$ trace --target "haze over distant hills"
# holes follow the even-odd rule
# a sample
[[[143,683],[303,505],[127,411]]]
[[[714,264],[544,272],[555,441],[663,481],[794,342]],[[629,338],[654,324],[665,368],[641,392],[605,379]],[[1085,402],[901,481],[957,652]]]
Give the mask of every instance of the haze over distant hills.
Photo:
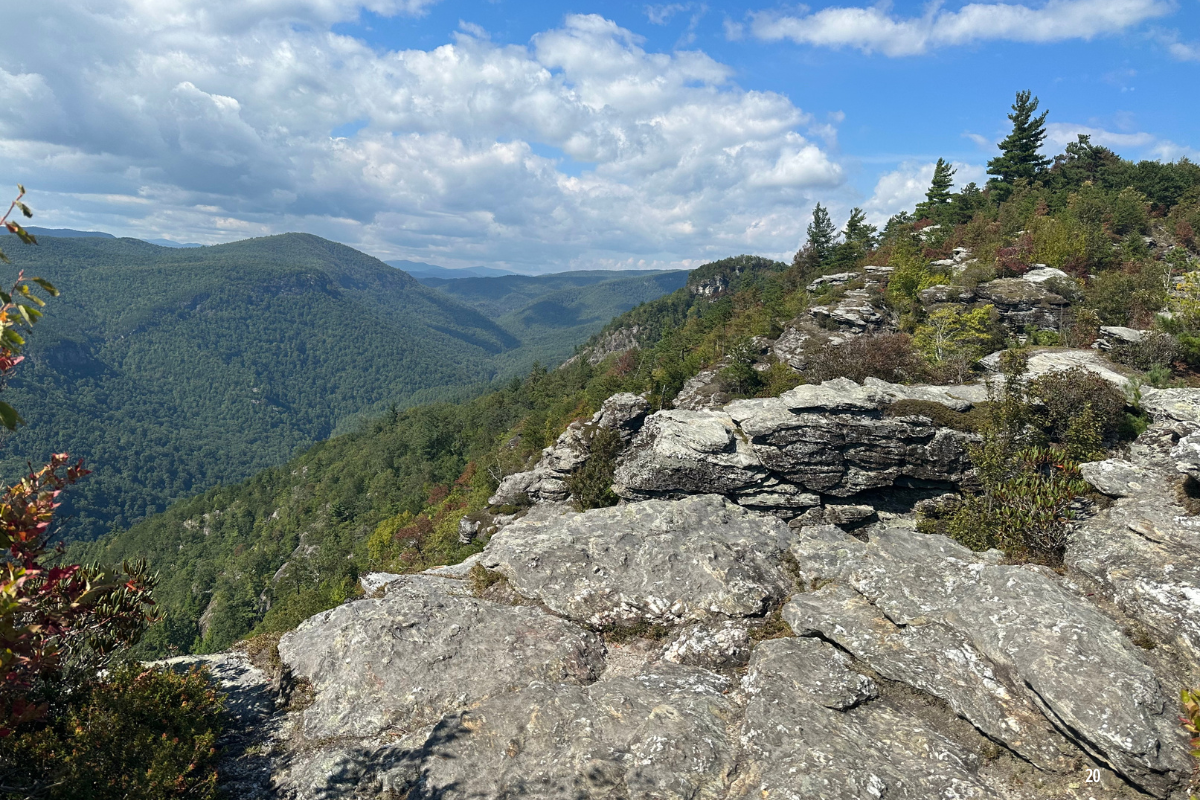
[[[43,236],[38,247],[6,247],[15,267],[51,280],[62,292],[30,339],[29,358],[5,393],[30,424],[8,437],[0,454],[0,469],[10,476],[60,450],[85,458],[97,471],[70,493],[68,536],[89,538],[163,508],[171,501],[284,461],[294,452],[390,407],[471,396],[489,383],[526,370],[537,360],[555,365],[615,314],[669,291],[680,279],[645,276],[597,282],[597,276],[475,278],[461,289],[434,289],[360,251],[307,234],[287,234],[199,248],[165,248],[131,238]]]
[[[478,266],[452,269],[426,263],[403,260],[393,260],[385,262],[391,266],[401,269],[420,279],[428,278],[455,279],[481,277],[495,277],[520,274],[509,270],[483,266]]]

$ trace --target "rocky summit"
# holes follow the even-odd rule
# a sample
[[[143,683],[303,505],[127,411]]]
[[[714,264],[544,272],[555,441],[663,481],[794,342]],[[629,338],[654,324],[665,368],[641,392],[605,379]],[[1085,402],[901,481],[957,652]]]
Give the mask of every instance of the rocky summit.
[[[363,597],[312,617],[280,639],[277,661],[237,653],[204,657],[250,710],[229,749],[226,780],[241,796],[315,800],[342,798],[946,798],[1184,798],[1193,767],[1179,720],[1179,691],[1200,679],[1200,524],[1192,496],[1200,463],[1200,391],[1144,389],[1151,426],[1118,457],[1082,466],[1097,494],[1077,520],[1062,570],[1007,562],[999,551],[973,552],[942,536],[917,532],[912,507],[975,480],[965,449],[975,435],[946,425],[980,401],[980,387],[905,386],[840,379],[712,409],[647,412],[639,397],[615,396],[590,421],[569,429],[531,471],[508,477],[492,502],[532,501],[531,509],[495,516],[485,550],[462,564],[413,575],[365,575]],[[618,430],[623,444],[614,475],[620,505],[579,512],[563,501],[565,472],[587,461],[595,430]]]

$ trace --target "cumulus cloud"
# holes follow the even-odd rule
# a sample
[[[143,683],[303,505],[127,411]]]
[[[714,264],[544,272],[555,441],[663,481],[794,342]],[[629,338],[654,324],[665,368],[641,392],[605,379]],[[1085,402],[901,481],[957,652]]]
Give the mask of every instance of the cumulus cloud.
[[[901,211],[910,211],[923,200],[932,180],[935,162],[922,163],[914,161],[905,161],[897,169],[880,175],[871,197],[862,206],[872,224],[883,225],[888,218]],[[985,166],[954,162],[956,190],[971,182],[982,186],[986,179]]]
[[[1075,39],[1087,39],[1124,30],[1143,21],[1169,13],[1173,7],[1165,0],[1050,0],[1037,7],[1015,3],[970,3],[957,10],[948,10],[935,3],[920,17],[901,17],[890,13],[886,5],[831,7],[800,15],[777,12],[757,12],[750,15],[749,29],[756,38],[769,41],[790,40],[799,44],[837,48],[849,47],[894,57],[921,54],[937,48],[996,40],[1043,43]]]
[[[575,15],[523,46],[492,43],[480,29],[466,25],[447,43],[433,49],[381,52],[330,27],[367,9],[382,14],[421,13],[430,3],[413,0],[48,0],[34,10],[21,7],[0,31],[0,77],[10,93],[0,112],[0,161],[9,181],[21,180],[37,191],[38,223],[209,242],[295,229],[317,232],[386,256],[455,264],[490,262],[532,269],[628,263],[674,263],[737,252],[785,253],[793,249],[804,225],[795,210],[845,183],[839,162],[803,133],[814,129],[833,142],[831,122],[818,123],[779,93],[744,90],[734,82],[732,70],[701,52],[649,53],[638,36],[597,15]]]

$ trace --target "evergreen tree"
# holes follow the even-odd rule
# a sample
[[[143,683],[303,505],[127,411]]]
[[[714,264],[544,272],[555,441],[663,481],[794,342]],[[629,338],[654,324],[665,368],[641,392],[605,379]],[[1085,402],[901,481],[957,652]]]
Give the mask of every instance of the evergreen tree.
[[[858,244],[864,251],[871,249],[877,244],[877,227],[866,222],[865,212],[860,208],[856,207],[852,210],[843,233],[846,242]]]
[[[836,230],[827,210],[818,202],[813,211],[812,220],[807,229],[807,246],[811,252],[812,266],[821,267],[827,264],[833,252]]]
[[[877,227],[866,222],[865,213],[861,208],[856,207],[851,210],[850,216],[842,233],[843,241],[835,247],[829,261],[830,266],[839,270],[852,270],[861,258],[877,245]]]
[[[926,201],[918,206],[918,217],[929,218],[941,223],[943,214],[940,213],[951,200],[952,196],[951,190],[953,183],[953,177],[956,171],[945,159],[939,158],[936,164],[930,187],[926,194]]]
[[[1008,117],[1013,123],[1012,131],[999,145],[1002,154],[988,162],[988,174],[998,176],[988,183],[1003,195],[1007,195],[1016,181],[1022,178],[1031,181],[1049,165],[1050,161],[1038,152],[1046,136],[1045,123],[1048,112],[1044,111],[1039,116],[1034,116],[1039,104],[1038,98],[1032,97],[1029,90],[1019,92]]]

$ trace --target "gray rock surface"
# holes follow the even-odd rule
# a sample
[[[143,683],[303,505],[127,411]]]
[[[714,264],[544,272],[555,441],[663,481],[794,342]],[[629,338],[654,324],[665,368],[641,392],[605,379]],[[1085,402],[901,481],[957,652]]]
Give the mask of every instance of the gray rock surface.
[[[721,798],[735,763],[734,735],[727,728],[738,709],[727,695],[730,681],[708,671],[664,663],[629,675],[609,675],[587,687],[557,684],[497,696],[444,718],[438,724],[395,743],[354,749],[335,743],[295,766],[287,776],[289,785],[305,787],[300,797],[378,797],[387,790],[397,797],[461,800],[468,798],[646,798]]]
[[[912,389],[876,380],[862,386],[844,378],[796,387],[777,398],[734,401],[718,411],[669,411],[652,414],[620,459],[614,478],[614,491],[623,498],[638,499],[720,492],[751,508],[772,510],[783,518],[795,517],[825,497],[843,498],[900,484],[955,487],[973,479],[965,448],[972,435],[937,427],[923,417],[887,418],[879,410],[900,399],[926,399],[956,409],[970,408],[971,402],[954,396],[957,387]]]
[[[959,489],[970,480],[966,435],[936,428],[920,417],[889,417],[882,412],[895,402],[916,398],[962,411],[981,400],[976,387],[918,387],[833,381],[706,411],[666,410],[640,420],[637,399],[614,402],[591,422],[614,426],[631,442],[616,475],[618,488],[633,503],[581,513],[541,501],[494,533],[485,551],[459,564],[408,576],[372,573],[360,578],[367,597],[316,615],[280,641],[283,674],[270,680],[239,655],[206,656],[241,710],[224,777],[236,797],[306,800],[499,797],[658,798],[940,798],[1182,800],[1191,765],[1177,719],[1179,688],[1200,684],[1200,496],[1188,477],[1200,470],[1200,390],[1142,390],[1153,425],[1119,457],[1082,466],[1087,480],[1116,500],[1082,504],[1062,570],[1006,564],[1000,552],[973,553],[943,537],[918,534],[894,507],[901,492]],[[286,675],[312,704],[283,712],[275,699]],[[1057,351],[1040,363],[1104,366],[1094,351]],[[479,564],[503,579],[476,597],[469,578]],[[1099,769],[1103,785],[1084,784],[1084,769]],[[925,504],[954,504],[949,493]]]
[[[1038,568],[1000,565],[994,554],[975,554],[946,539],[899,529],[874,529],[866,545],[827,530],[803,538],[793,549],[802,581],[834,582],[817,591],[794,596],[783,615],[797,634],[818,634],[840,646],[881,674],[939,698],[989,737],[1046,770],[1071,769],[1070,747],[1075,746],[1106,764],[1132,784],[1161,797],[1190,769],[1176,730],[1174,691],[1167,691],[1116,622],[1084,598],[1068,591],[1054,576]],[[1096,702],[1096,686],[1104,686],[1104,702]]]
[[[557,614],[595,627],[645,624],[674,625],[705,620],[763,615],[787,593],[789,583],[780,563],[795,535],[780,521],[772,517],[750,513],[717,495],[693,496],[677,502],[651,501],[561,517],[545,522],[517,521],[496,535],[485,549],[482,564],[505,575],[513,588],[522,595],[540,601]]]
[[[782,639],[763,643],[757,648],[743,684],[748,701],[741,737],[745,750],[743,768],[730,797],[835,798],[839,800],[859,800],[863,798],[960,799],[997,796],[975,775],[976,755],[902,710],[883,702],[863,703],[876,695],[875,683],[850,669],[847,658],[827,644],[810,639]]]
[[[294,675],[311,683],[317,696],[312,707],[303,712],[302,732],[309,740],[340,736],[367,737],[387,730],[408,732],[437,722],[443,715],[492,696],[524,688],[534,683],[589,683],[603,670],[603,651],[596,636],[535,608],[503,606],[472,597],[462,581],[429,576],[408,576],[387,586],[383,598],[354,601],[314,616],[280,639],[279,657]]]
[[[1122,459],[1108,459],[1101,461],[1084,463],[1079,466],[1084,479],[1103,494],[1113,497],[1125,497],[1148,491],[1151,487],[1151,482],[1158,479],[1143,468]]]

